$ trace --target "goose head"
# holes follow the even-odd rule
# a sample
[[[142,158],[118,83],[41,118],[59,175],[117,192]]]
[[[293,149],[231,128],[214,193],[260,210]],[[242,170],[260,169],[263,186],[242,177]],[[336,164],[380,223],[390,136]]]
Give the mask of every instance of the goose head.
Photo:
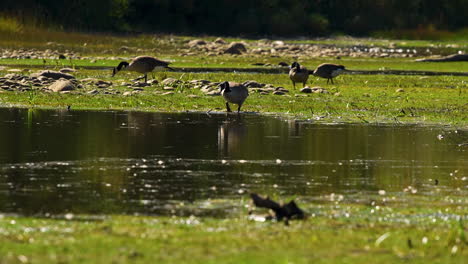
[[[220,92],[226,91],[224,92],[230,92],[230,89],[229,82],[227,81],[220,83],[219,88],[220,88]]]

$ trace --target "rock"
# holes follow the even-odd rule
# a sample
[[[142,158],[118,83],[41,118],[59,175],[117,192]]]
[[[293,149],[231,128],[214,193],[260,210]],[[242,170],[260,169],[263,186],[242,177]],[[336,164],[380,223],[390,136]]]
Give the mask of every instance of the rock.
[[[191,47],[193,47],[205,45],[207,44],[206,41],[199,39],[194,39],[196,40],[192,40],[188,43],[189,47],[193,48]]]
[[[99,92],[99,91],[95,89],[90,91],[86,92],[89,94],[98,94]]]
[[[99,80],[95,78],[85,78],[80,80],[82,81],[80,82],[93,83],[97,83]]]
[[[286,93],[287,93],[290,91],[288,90],[283,87],[278,87],[274,89],[276,90],[274,91],[280,91]]]
[[[132,48],[131,48],[127,46],[122,46],[118,49],[123,52],[127,52],[132,51]]]
[[[278,65],[282,67],[290,67],[288,66],[290,65],[285,62],[279,62]]]
[[[11,74],[6,74],[4,77],[4,78],[12,80],[17,80],[23,77],[24,76],[14,73],[9,73]]]
[[[18,73],[22,72],[22,70],[20,69],[10,69],[8,70],[7,71],[7,72]]]
[[[274,91],[273,94],[276,95],[284,95],[285,93],[286,92],[278,91]]]
[[[68,79],[74,79],[75,77],[71,75],[66,73],[63,73],[56,71],[45,70],[38,73],[34,73],[29,76],[32,77],[37,77],[42,76],[50,78],[57,80],[61,78]]]
[[[244,81],[243,85],[249,88],[261,88],[265,86],[265,84],[262,84],[252,80],[250,80],[245,82]]]
[[[221,95],[220,91],[214,90],[206,93],[205,93],[206,95],[211,96],[217,96]]]
[[[396,92],[401,93],[401,92],[405,92],[404,89],[400,88],[396,90]]]
[[[224,53],[231,54],[242,54],[242,53],[247,51],[246,46],[242,43],[238,42],[234,42],[230,44],[226,50],[224,50]]]
[[[124,96],[131,96],[132,94],[132,92],[131,91],[127,91],[122,94]]]
[[[305,87],[301,89],[300,92],[305,93],[312,93],[312,89],[309,87]]]
[[[171,91],[170,91],[168,92],[163,93],[160,95],[171,95],[175,93]]]
[[[180,83],[181,83],[181,81],[177,79],[173,78],[167,78],[163,80],[162,83],[162,84],[167,85],[176,85]]]
[[[175,88],[168,86],[166,86],[162,89],[168,91],[172,91],[176,89]]]
[[[71,68],[63,68],[59,70],[59,72],[64,73],[76,72],[76,70]]]
[[[151,79],[153,80],[149,80],[148,83],[148,84],[152,85],[160,83],[159,82],[159,81],[155,79]]]
[[[76,89],[74,84],[71,81],[67,80],[58,80],[55,82],[47,88],[55,92],[69,91],[74,90]]]
[[[220,38],[217,38],[214,42],[217,44],[226,44],[227,43],[224,39]]]
[[[284,46],[285,45],[284,41],[278,40],[277,41],[273,41],[272,45],[275,46]]]

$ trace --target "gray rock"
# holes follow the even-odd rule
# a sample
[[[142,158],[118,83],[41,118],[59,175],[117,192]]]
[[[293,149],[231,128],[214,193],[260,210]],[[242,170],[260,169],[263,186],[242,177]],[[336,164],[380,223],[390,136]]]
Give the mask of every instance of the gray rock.
[[[162,83],[162,84],[167,85],[176,85],[180,83],[181,83],[181,81],[177,79],[173,78],[167,78],[163,80]]]
[[[194,39],[196,40],[192,40],[187,44],[191,47],[206,45],[207,44],[206,41],[199,39]]]
[[[226,44],[226,41],[225,40],[221,38],[217,38],[214,42],[217,44]]]
[[[74,90],[76,89],[75,85],[70,81],[68,80],[58,80],[55,82],[47,88],[55,92],[69,91]]]
[[[244,81],[243,85],[249,88],[260,88],[265,87],[265,84],[262,84],[252,80],[250,80],[245,82]]]
[[[273,94],[276,95],[284,95],[285,93],[286,92],[278,91],[274,91]]]
[[[59,70],[59,72],[64,73],[76,72],[76,70],[71,68],[63,68]]]
[[[301,89],[300,92],[305,93],[312,93],[312,89],[309,87],[305,87]]]
[[[63,73],[56,71],[45,70],[38,73],[34,73],[29,77],[37,77],[42,76],[54,79],[55,80],[57,80],[61,78],[68,79],[75,79],[75,77],[71,75],[66,73]]]
[[[242,43],[238,42],[234,42],[230,44],[226,50],[224,50],[224,53],[231,54],[242,54],[242,53],[247,51],[247,50],[246,46]]]

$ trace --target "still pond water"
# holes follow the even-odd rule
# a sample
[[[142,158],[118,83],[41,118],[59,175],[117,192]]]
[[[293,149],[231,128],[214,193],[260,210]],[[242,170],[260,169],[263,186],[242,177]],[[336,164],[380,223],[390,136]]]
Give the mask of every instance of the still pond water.
[[[238,115],[187,113],[102,112],[82,111],[61,111],[14,109],[0,109],[0,213],[41,214],[85,213],[90,214],[122,213],[127,214],[185,214],[192,213],[200,215],[233,213],[251,191],[278,197],[295,198],[317,202],[333,193],[356,199],[384,193],[402,197],[405,192],[415,192],[420,197],[451,194],[465,198],[468,194],[468,146],[468,131],[413,125],[316,124],[312,122],[284,120],[279,118],[252,114]]]

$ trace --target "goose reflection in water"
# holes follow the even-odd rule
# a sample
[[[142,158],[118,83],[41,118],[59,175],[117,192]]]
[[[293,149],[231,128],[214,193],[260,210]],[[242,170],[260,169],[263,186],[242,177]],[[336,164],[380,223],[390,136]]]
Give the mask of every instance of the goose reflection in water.
[[[241,153],[241,144],[244,139],[247,135],[247,128],[243,120],[243,116],[238,116],[234,118],[227,120],[220,125],[218,129],[218,149],[219,153],[222,157],[231,156],[236,153]]]

